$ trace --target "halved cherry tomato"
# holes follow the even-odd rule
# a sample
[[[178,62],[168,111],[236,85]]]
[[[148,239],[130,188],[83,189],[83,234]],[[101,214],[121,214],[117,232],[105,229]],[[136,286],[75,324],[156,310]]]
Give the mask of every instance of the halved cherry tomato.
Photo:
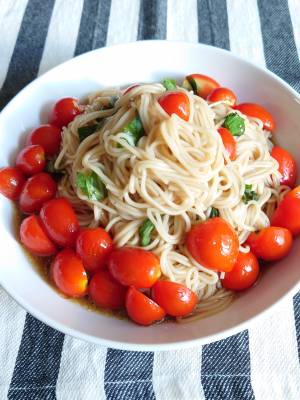
[[[88,278],[86,272],[80,259],[73,250],[69,249],[64,249],[56,255],[54,260],[51,265],[50,274],[56,285],[65,295],[72,297],[81,297],[85,296],[87,292],[88,282]]]
[[[46,162],[45,159],[45,152],[43,148],[39,145],[30,145],[21,150],[17,157],[16,162],[16,166],[26,175],[30,176],[38,173],[43,171]]]
[[[133,89],[136,87],[141,86],[138,84],[134,84],[130,86],[124,91],[123,95],[124,95],[128,93]]]
[[[169,281],[157,281],[155,285],[152,287],[151,292],[152,299],[164,309],[167,314],[177,317],[181,317],[190,314],[193,310],[198,300],[197,295],[187,287],[181,284]]]
[[[0,193],[9,199],[13,200],[17,200],[19,197],[25,181],[24,177],[22,173],[19,169],[12,167],[5,167],[0,169]]]
[[[67,126],[77,115],[81,114],[82,110],[76,98],[63,98],[56,102],[53,108],[52,113],[50,120],[50,123],[58,127],[58,128],[62,128],[63,126]]]
[[[108,259],[108,267],[113,277],[119,282],[124,285],[129,286],[131,285],[137,288],[150,288],[157,280],[161,274],[160,266],[158,258],[151,252],[139,248],[127,247],[116,249],[110,253]]]
[[[273,215],[271,219],[271,225],[276,226],[283,227],[289,229],[294,236],[299,235],[300,233],[300,186],[296,187],[285,195],[285,196],[279,204]]]
[[[291,250],[293,238],[291,233],[288,229],[280,227],[275,227],[271,226],[263,229],[257,233],[251,233],[248,238],[246,243],[250,246],[252,252],[259,258],[266,261],[271,261],[278,260],[286,256],[289,252]]]
[[[229,290],[239,291],[240,290],[244,290],[252,286],[256,281],[258,277],[259,273],[259,264],[255,255],[252,252],[244,253],[239,252],[237,260],[232,271],[225,273],[225,277],[221,281],[223,287]]]
[[[113,278],[108,271],[97,271],[93,276],[90,282],[89,287],[89,295],[92,301],[98,306],[114,310],[115,309],[119,309],[125,307],[125,299],[127,288],[122,285]]]
[[[233,91],[227,88],[223,87],[219,87],[210,92],[207,97],[207,101],[212,102],[216,102],[221,101],[225,102],[230,106],[232,107],[236,105],[237,98]]]
[[[81,230],[77,238],[76,243],[76,253],[80,256],[87,271],[94,272],[103,268],[104,268],[106,259],[108,255],[112,249],[112,240],[109,234],[103,229],[99,227],[100,228],[89,229],[89,228]]]
[[[40,173],[35,175],[28,179],[23,187],[20,197],[19,202],[20,208],[23,213],[33,213],[39,211],[44,203],[49,200],[53,198],[56,194],[57,186],[56,182],[52,179],[51,175],[47,173]]]
[[[78,234],[79,228],[77,217],[70,202],[64,198],[56,198],[50,200],[43,205],[40,212],[40,216],[46,231],[50,238],[56,243],[60,246],[65,247],[72,247],[75,243]]]
[[[56,247],[52,241],[48,237],[43,228],[40,218],[32,214],[23,220],[20,226],[20,237],[21,241],[26,248],[32,253],[39,256],[50,256],[56,253]]]
[[[207,76],[202,74],[192,74],[187,76],[183,82],[183,87],[187,89],[188,90],[193,90],[194,94],[195,94],[205,99],[206,99],[209,94],[215,89],[219,87],[220,87],[219,83],[210,77]]]
[[[126,309],[129,316],[133,321],[141,325],[147,326],[162,320],[166,314],[162,307],[161,307],[147,296],[131,286],[127,291],[126,300]]]
[[[220,127],[218,130],[219,133],[222,139],[222,141],[226,151],[227,151],[229,157],[233,162],[236,158],[237,145],[234,138],[228,129],[224,128],[225,127]]]
[[[291,188],[294,187],[296,181],[297,175],[297,167],[295,159],[292,156],[288,151],[278,146],[274,146],[271,153],[271,156],[277,160],[279,164],[279,171],[282,175],[280,182],[283,185],[287,185],[291,187]]]
[[[275,122],[271,114],[263,107],[257,104],[253,103],[242,103],[234,107],[235,109],[248,116],[251,117],[260,119],[263,123],[263,128],[269,131],[273,131],[275,128]]]
[[[190,104],[188,96],[185,93],[177,91],[167,91],[158,98],[159,103],[166,113],[170,115],[175,114],[179,116],[182,120],[188,121],[190,114]]]
[[[232,270],[237,258],[239,250],[239,241],[236,233],[229,223],[219,217],[217,217],[198,224],[194,225],[190,231],[188,232],[186,242],[188,250],[195,260],[207,268],[208,268],[218,271],[228,272]]]
[[[57,126],[49,124],[44,124],[46,125],[42,125],[35,129],[28,135],[26,143],[28,145],[38,145],[42,146],[47,156],[52,156],[56,154],[60,149],[61,137],[61,130]]]

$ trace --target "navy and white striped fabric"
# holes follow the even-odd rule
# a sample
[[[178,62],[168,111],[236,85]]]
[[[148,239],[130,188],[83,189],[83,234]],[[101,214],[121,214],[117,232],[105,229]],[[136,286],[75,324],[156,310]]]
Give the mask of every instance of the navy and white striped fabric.
[[[0,287],[0,399],[23,400],[47,399],[70,400],[120,399],[195,400],[241,399],[274,400],[300,400],[300,293],[275,310],[274,315],[261,320],[249,330],[215,343],[186,350],[153,353],[121,351],[85,343],[67,336],[46,326],[25,312]],[[23,87],[38,75],[69,58],[98,47],[141,39],[164,39],[200,42],[225,48],[275,72],[296,89],[300,91],[300,0],[94,0],[0,0],[0,109]]]

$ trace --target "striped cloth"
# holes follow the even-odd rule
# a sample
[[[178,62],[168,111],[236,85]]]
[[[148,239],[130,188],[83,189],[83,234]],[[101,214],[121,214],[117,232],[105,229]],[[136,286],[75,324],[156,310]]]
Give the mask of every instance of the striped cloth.
[[[259,321],[249,330],[215,343],[182,351],[148,352],[120,351],[82,342],[67,336],[43,324],[24,311],[0,287],[0,399],[23,400],[47,399],[74,400],[116,399],[199,400],[237,399],[300,400],[300,293],[276,309],[273,315]],[[0,109],[4,106],[20,89],[44,71],[74,56],[98,47],[141,39],[164,39],[200,42],[224,48],[271,70],[280,76],[296,89],[300,91],[300,0],[186,0],[0,0]]]

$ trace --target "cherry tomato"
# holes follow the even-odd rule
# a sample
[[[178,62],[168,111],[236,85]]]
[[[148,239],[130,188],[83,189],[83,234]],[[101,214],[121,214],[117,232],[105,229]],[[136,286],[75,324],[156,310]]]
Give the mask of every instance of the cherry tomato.
[[[56,193],[57,187],[56,183],[48,173],[40,173],[35,175],[28,179],[23,187],[20,197],[19,202],[20,208],[23,213],[33,213],[39,211],[44,203],[54,197]]]
[[[300,186],[298,186],[292,190],[288,193],[286,195],[279,204],[273,215],[271,219],[271,225],[276,226],[283,227],[289,229],[294,236],[299,235],[300,233]]]
[[[126,301],[126,309],[129,316],[132,320],[138,324],[146,326],[150,325],[158,321],[160,321],[164,318],[166,314],[164,310],[156,303],[144,294],[139,291],[132,286],[127,290]]]
[[[237,258],[239,250],[239,241],[236,233],[229,223],[219,217],[215,217],[204,222],[194,225],[190,231],[188,232],[186,242],[188,250],[194,259],[205,267],[218,271],[228,272],[232,270]]]
[[[125,299],[127,288],[122,285],[112,278],[112,277],[108,271],[97,271],[93,276],[90,282],[89,287],[89,295],[91,299],[96,305],[104,308],[113,309],[119,309],[125,307]]]
[[[229,157],[233,162],[236,158],[237,145],[234,138],[228,129],[222,127],[218,129],[218,131],[222,139],[222,141],[226,151],[227,151]]]
[[[67,199],[63,198],[56,198],[50,200],[43,205],[40,212],[40,216],[42,220],[44,226],[47,233],[52,240],[60,246],[65,247],[72,247],[75,243],[78,234],[79,228],[77,217],[70,203]]]
[[[47,156],[52,156],[56,154],[60,149],[61,137],[61,130],[57,126],[49,124],[44,124],[46,125],[42,125],[35,129],[28,135],[26,145],[38,145],[42,146]]]
[[[182,120],[188,121],[190,114],[190,104],[188,96],[185,93],[176,91],[167,91],[157,99],[160,105],[168,115],[177,114]]]
[[[112,240],[108,233],[104,229],[100,228],[95,228],[93,229],[83,229],[79,234],[76,241],[76,253],[80,256],[87,271],[94,272],[100,269],[104,268],[106,259],[108,255],[112,249]]]
[[[124,91],[123,95],[124,95],[128,93],[133,89],[136,87],[141,86],[138,84],[134,84],[130,86]]]
[[[263,123],[263,128],[269,131],[273,131],[275,128],[275,122],[271,114],[263,107],[257,104],[253,103],[242,103],[234,107],[235,109],[248,116],[251,117],[260,119]]]
[[[164,309],[167,314],[177,317],[181,317],[190,314],[193,310],[198,300],[197,295],[187,287],[181,284],[169,281],[157,281],[151,290],[152,299]]]
[[[252,252],[244,253],[239,252],[237,260],[232,271],[225,273],[225,277],[221,281],[222,285],[225,289],[238,291],[240,290],[244,290],[252,286],[256,281],[258,277],[259,273],[259,264],[255,255]]]
[[[259,258],[266,261],[273,261],[278,260],[286,256],[289,252],[292,246],[292,240],[293,240],[291,232],[288,229],[280,227],[268,227],[263,229],[257,233],[251,233],[247,239],[247,243],[250,247],[252,252]]]
[[[58,288],[66,295],[72,297],[81,297],[85,296],[87,292],[88,282],[88,278],[86,272],[80,259],[73,250],[69,249],[64,249],[56,255],[54,260],[51,265],[50,273],[53,280]]]
[[[16,166],[26,175],[30,176],[38,173],[43,171],[46,162],[45,159],[45,152],[43,148],[39,145],[30,145],[21,150],[17,157],[16,162]]]
[[[296,181],[297,175],[297,167],[295,159],[292,156],[289,152],[282,148],[278,146],[274,146],[271,153],[271,156],[277,160],[279,164],[279,171],[282,175],[280,182],[282,185],[286,185],[292,187],[290,188],[294,187]]]
[[[50,256],[56,253],[56,247],[53,242],[49,239],[42,226],[40,218],[32,214],[23,220],[20,226],[20,237],[21,241],[26,248],[32,253],[38,256]]]
[[[209,94],[215,89],[219,87],[220,87],[219,83],[213,79],[205,75],[199,74],[193,74],[186,76],[182,86],[188,90],[192,90],[191,89],[195,92],[194,93],[203,98],[206,99]]]
[[[212,102],[216,102],[221,101],[225,102],[230,106],[232,107],[236,105],[236,100],[237,100],[236,96],[233,91],[227,88],[223,87],[215,88],[212,92],[211,91],[207,97],[207,101]]]
[[[157,257],[152,253],[139,248],[127,247],[116,249],[110,253],[108,259],[108,267],[113,277],[119,282],[124,285],[129,286],[131,285],[137,288],[150,288],[157,280],[161,274],[159,261]]]
[[[63,126],[67,126],[70,122],[74,120],[74,118],[82,112],[82,110],[78,103],[78,100],[74,98],[63,98],[56,102],[53,108],[52,113],[50,120],[50,123],[58,127],[58,128],[62,128]]]
[[[18,199],[22,189],[25,182],[24,176],[20,170],[16,168],[12,167],[5,167],[0,169],[0,193],[7,198],[12,200],[16,200]]]

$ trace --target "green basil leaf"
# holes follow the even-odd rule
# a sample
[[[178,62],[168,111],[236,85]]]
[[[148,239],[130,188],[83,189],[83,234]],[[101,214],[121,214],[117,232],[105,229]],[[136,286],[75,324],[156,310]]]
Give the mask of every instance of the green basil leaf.
[[[177,85],[176,86],[176,81],[173,79],[164,79],[162,83],[164,84],[162,85],[166,88],[167,92],[168,90],[172,90],[176,89]]]
[[[140,245],[140,246],[144,247],[149,245],[151,242],[151,235],[153,231],[155,228],[154,224],[147,218],[148,219],[145,219],[139,229]]]
[[[94,125],[90,125],[79,127],[78,130],[78,134],[80,142],[81,142],[89,136],[91,135],[101,128],[101,124],[92,124]]]
[[[246,204],[248,204],[248,202],[252,200],[257,201],[259,197],[257,193],[256,192],[252,190],[252,185],[250,184],[246,184],[245,187],[244,195],[242,197],[243,202]]]
[[[99,201],[103,200],[107,196],[107,192],[106,188],[104,184],[98,175],[93,171],[87,175],[83,173],[79,172],[77,174],[76,181],[76,185],[90,200]]]
[[[233,136],[240,136],[244,134],[245,128],[245,123],[243,118],[237,113],[229,113],[231,114],[227,115],[222,126],[228,129],[232,135]]]
[[[123,133],[122,137],[126,140],[128,144],[132,146],[136,146],[137,145],[139,140],[144,134],[144,129],[140,118],[138,114],[136,117],[123,128]]]
[[[217,208],[213,207],[212,206],[211,211],[209,217],[209,218],[213,218],[221,216],[220,215],[219,210]]]

